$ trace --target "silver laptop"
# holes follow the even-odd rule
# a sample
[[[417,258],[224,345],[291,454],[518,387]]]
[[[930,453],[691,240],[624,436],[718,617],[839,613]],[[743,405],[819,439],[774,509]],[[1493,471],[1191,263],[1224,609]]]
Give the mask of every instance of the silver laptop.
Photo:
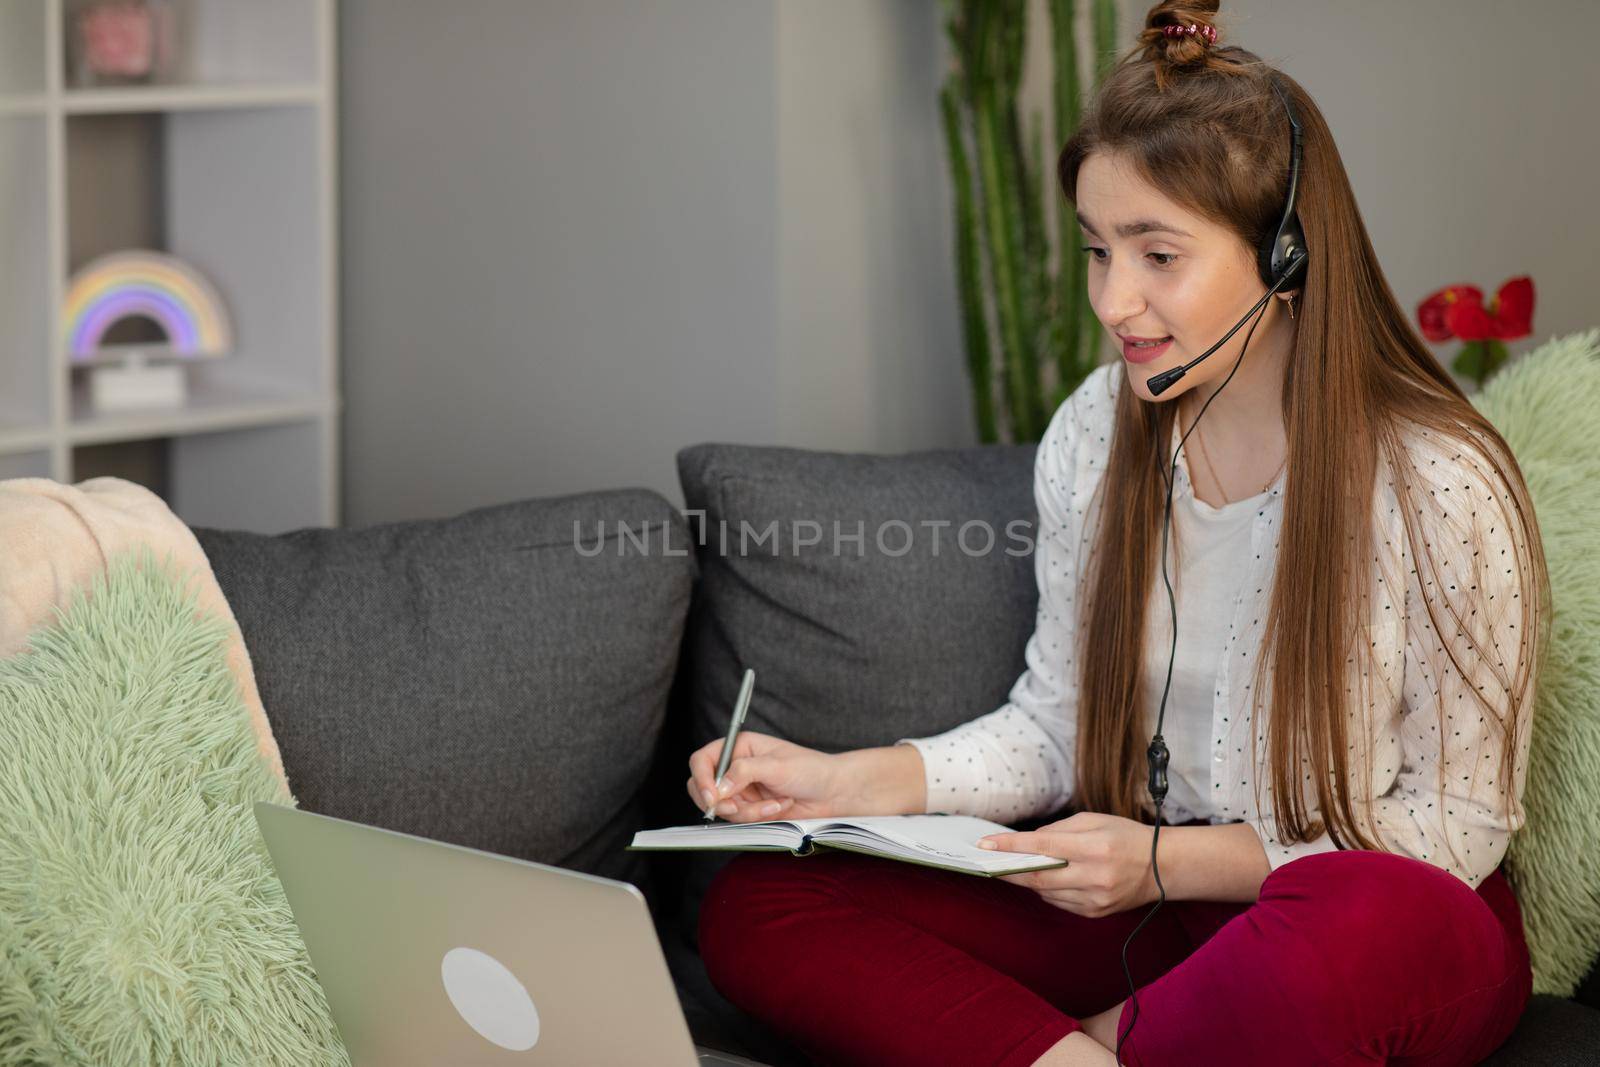
[[[564,1067],[759,1065],[748,1059],[694,1046],[642,893],[629,883],[483,852],[268,803],[256,803],[255,814],[335,1021],[355,1067],[419,1065],[558,1065]]]

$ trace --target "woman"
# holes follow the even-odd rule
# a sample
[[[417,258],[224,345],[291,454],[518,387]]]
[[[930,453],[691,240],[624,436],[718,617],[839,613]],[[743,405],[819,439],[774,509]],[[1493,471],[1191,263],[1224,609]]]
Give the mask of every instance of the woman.
[[[749,731],[739,738],[718,811],[731,820],[942,811],[1009,821],[1076,809],[1035,832],[998,834],[995,847],[1063,857],[1067,866],[992,880],[851,854],[742,854],[718,873],[700,912],[701,954],[718,989],[825,1064],[1107,1064],[1230,1063],[1479,1062],[1513,1030],[1532,988],[1520,912],[1499,865],[1521,813],[1533,696],[1548,625],[1548,585],[1537,524],[1515,458],[1417,338],[1382,277],[1325,120],[1305,92],[1247,50],[1215,44],[1215,2],[1158,4],[1137,46],[1111,73],[1059,159],[1059,179],[1084,231],[1090,302],[1124,358],[1095,370],[1055,413],[1036,458],[1039,608],[1026,666],[1003,707],[940,735],[832,756]],[[1267,294],[1255,258],[1285,211],[1292,139],[1276,76],[1305,132],[1296,206],[1309,255],[1302,272],[1213,353],[1163,392],[1150,379],[1200,356]],[[1172,758],[1158,837],[1145,754],[1162,710]],[[690,795],[710,804],[720,739],[692,755]]]

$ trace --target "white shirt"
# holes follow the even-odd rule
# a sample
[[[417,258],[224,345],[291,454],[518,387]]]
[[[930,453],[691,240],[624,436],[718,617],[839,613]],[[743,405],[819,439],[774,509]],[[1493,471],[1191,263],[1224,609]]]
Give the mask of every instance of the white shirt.
[[[1229,821],[1215,813],[1212,800],[1215,758],[1210,741],[1219,670],[1228,644],[1228,627],[1252,560],[1250,529],[1257,510],[1264,507],[1284,480],[1282,476],[1256,496],[1215,507],[1192,494],[1174,495],[1168,571],[1178,612],[1178,639],[1174,656],[1171,604],[1158,572],[1151,603],[1146,612],[1146,650],[1143,664],[1147,721],[1155,724],[1168,683],[1168,658],[1173,658],[1162,733],[1169,749],[1168,790],[1162,816],[1171,823],[1209,816],[1212,822]],[[1187,445],[1180,463],[1187,464]]]
[[[1526,542],[1505,488],[1485,458],[1418,427],[1405,439],[1411,465],[1437,508],[1417,516],[1447,591],[1417,572],[1390,471],[1380,456],[1373,506],[1376,559],[1368,615],[1349,667],[1355,700],[1349,737],[1372,740],[1352,753],[1350,773],[1370,789],[1374,827],[1385,850],[1419,858],[1448,870],[1474,888],[1501,862],[1510,838],[1504,783],[1497,783],[1504,731],[1486,721],[1470,690],[1476,686],[1503,713],[1511,700],[1504,683],[1516,677],[1518,653],[1527,654],[1518,626],[1522,590],[1514,560]],[[1039,591],[1035,630],[1025,648],[1026,667],[1000,708],[938,735],[896,741],[917,746],[923,758],[929,810],[974,815],[1002,822],[1058,812],[1070,803],[1075,787],[1077,715],[1077,604],[1092,557],[1095,490],[1105,471],[1117,395],[1126,376],[1119,361],[1097,367],[1055,413],[1037,451],[1034,482],[1039,519],[1034,568]],[[1216,588],[1196,590],[1193,624],[1179,616],[1179,664],[1187,664],[1181,695],[1176,667],[1163,731],[1174,754],[1183,749],[1181,795],[1169,762],[1169,801],[1215,823],[1245,821],[1257,829],[1271,866],[1337,847],[1326,832],[1309,842],[1283,844],[1276,835],[1270,784],[1261,784],[1262,811],[1255,806],[1253,751],[1265,752],[1267,714],[1262,714],[1251,746],[1249,695],[1273,583],[1284,477],[1249,508],[1225,507],[1227,518],[1246,517],[1246,528],[1234,531],[1233,596],[1218,612]],[[1454,668],[1424,603],[1424,586],[1450,603],[1434,607],[1442,619],[1471,618],[1479,644],[1503,656],[1499,672],[1458,632],[1451,645],[1468,677]],[[1174,471],[1174,515],[1205,516],[1208,505],[1194,499],[1184,456]],[[1523,796],[1533,715],[1525,709],[1519,720],[1515,796]],[[1145,670],[1160,673],[1152,700],[1158,703],[1171,642],[1163,638],[1146,645]],[[1170,634],[1165,588],[1157,570],[1148,634]],[[1180,718],[1186,727],[1207,723],[1200,757],[1191,728],[1174,744]],[[1211,655],[1208,720],[1199,660]],[[1307,786],[1307,810],[1318,816],[1314,792]],[[1439,795],[1440,759],[1446,776],[1443,804]],[[1175,426],[1167,455],[1177,450],[1180,430]],[[1526,818],[1519,807],[1512,831]]]

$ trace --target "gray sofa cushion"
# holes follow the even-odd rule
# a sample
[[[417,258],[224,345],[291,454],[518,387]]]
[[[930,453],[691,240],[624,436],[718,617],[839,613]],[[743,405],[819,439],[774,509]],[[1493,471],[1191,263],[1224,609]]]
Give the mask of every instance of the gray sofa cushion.
[[[277,536],[195,529],[243,632],[266,708],[299,803],[312,811],[640,883],[642,854],[624,851],[641,819],[638,791],[661,731],[696,569],[683,518],[665,498],[646,490],[614,490],[479,508],[456,517],[350,529],[305,529]]]
[[[1000,706],[1026,664],[1022,653],[1033,626],[1037,596],[1031,551],[1037,517],[1032,490],[1034,445],[996,446],[884,456],[707,443],[684,449],[676,458],[693,530],[704,511],[704,525],[695,531],[702,576],[691,621],[691,700],[696,736],[702,741],[724,733],[744,666],[758,674],[747,726],[827,751],[882,745],[947,729]],[[969,521],[965,546],[957,536]],[[844,539],[860,532],[862,544]]]
[[[1549,995],[1533,995],[1514,1032],[1503,1045],[1481,1063],[1486,1067],[1586,1067],[1595,1063],[1600,1052],[1600,1011],[1565,999]]]

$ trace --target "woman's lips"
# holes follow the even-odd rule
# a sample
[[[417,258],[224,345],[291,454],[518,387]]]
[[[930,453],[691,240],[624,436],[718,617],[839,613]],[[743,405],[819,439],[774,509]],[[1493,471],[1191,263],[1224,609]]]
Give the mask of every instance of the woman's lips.
[[[1130,341],[1123,339],[1123,352],[1124,358],[1133,363],[1146,363],[1158,358],[1167,351],[1173,341],[1170,337],[1161,344],[1145,347],[1137,347]]]

